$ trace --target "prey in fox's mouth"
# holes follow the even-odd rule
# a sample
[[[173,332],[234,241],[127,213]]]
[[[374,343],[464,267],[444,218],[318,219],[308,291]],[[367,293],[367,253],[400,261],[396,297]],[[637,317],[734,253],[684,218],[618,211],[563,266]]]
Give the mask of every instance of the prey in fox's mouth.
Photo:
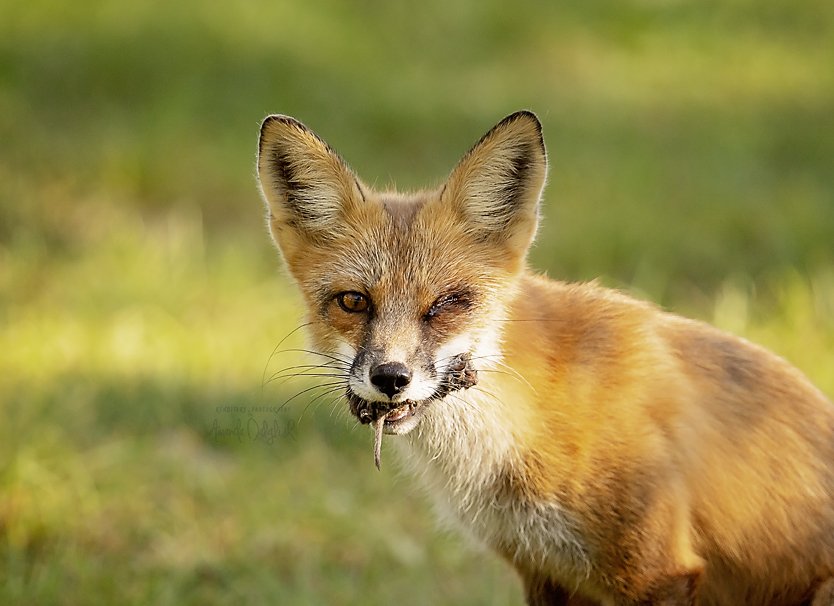
[[[348,388],[347,396],[351,411],[362,424],[372,424],[375,432],[374,449],[374,459],[376,467],[380,469],[382,434],[406,434],[419,424],[419,418],[430,403],[441,399],[451,393],[474,386],[478,381],[478,374],[473,365],[471,354],[463,352],[452,359],[436,390],[430,397],[420,401],[408,400],[399,402],[383,401],[369,401],[361,398]]]

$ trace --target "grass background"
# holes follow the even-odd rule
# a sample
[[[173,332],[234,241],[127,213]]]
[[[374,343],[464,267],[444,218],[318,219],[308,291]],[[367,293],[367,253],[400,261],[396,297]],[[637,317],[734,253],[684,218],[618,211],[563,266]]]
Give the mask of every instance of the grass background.
[[[834,10],[829,0],[597,0],[571,4],[489,0],[403,4],[379,0],[246,3],[34,0],[0,5],[0,604],[521,604],[519,585],[502,563],[436,528],[425,499],[388,465],[379,474],[372,468],[370,436],[314,391],[288,400],[309,385],[262,380],[298,360],[292,352],[272,354],[277,343],[301,322],[301,306],[269,243],[253,176],[258,122],[270,111],[294,114],[317,130],[371,183],[409,188],[440,181],[463,152],[494,122],[519,107],[536,110],[544,125],[552,165],[543,225],[532,263],[553,276],[573,280],[595,278],[761,342],[793,361],[831,396],[834,387]],[[213,432],[251,420],[273,432],[260,441]]]

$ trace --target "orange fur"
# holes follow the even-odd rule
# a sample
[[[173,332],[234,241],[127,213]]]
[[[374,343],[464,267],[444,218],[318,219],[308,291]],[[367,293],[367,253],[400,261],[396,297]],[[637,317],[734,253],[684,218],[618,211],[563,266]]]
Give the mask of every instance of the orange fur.
[[[319,351],[340,359],[353,406],[385,415],[387,431],[396,435],[403,463],[424,481],[442,515],[499,553],[520,572],[529,604],[831,604],[834,588],[834,406],[798,371],[777,356],[746,341],[593,284],[567,285],[532,274],[524,260],[535,233],[547,162],[538,119],[522,111],[501,121],[467,154],[442,187],[408,196],[371,191],[320,138],[291,117],[269,117],[262,126],[258,172],[270,216],[270,229],[308,304],[311,336]],[[455,354],[469,355],[480,379],[476,387],[447,394],[441,388]],[[363,297],[368,309],[358,313],[339,307],[339,294]],[[400,368],[396,389],[380,392],[379,371]]]

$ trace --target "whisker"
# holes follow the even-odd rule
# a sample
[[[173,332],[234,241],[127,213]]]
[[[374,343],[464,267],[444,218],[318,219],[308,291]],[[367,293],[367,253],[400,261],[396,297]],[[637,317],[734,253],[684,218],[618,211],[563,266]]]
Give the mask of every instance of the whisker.
[[[517,378],[523,382],[534,391],[536,390],[531,383],[514,368],[510,366],[501,360],[502,356],[499,354],[486,354],[472,357],[472,360],[490,359],[490,363],[495,364],[505,369],[507,374],[509,374]],[[500,372],[495,369],[478,369],[479,372]]]
[[[321,388],[334,387],[338,386],[340,389],[345,383],[341,381],[335,381],[333,382],[318,384],[313,386],[305,389],[297,393],[285,401],[279,406],[279,410],[283,409],[287,405],[293,400],[313,390]]]
[[[491,391],[484,388],[479,385],[476,385],[469,389],[477,390],[480,393],[482,393],[490,397],[497,402],[501,402],[500,398],[496,394]]]
[[[280,380],[275,386],[277,388],[282,386],[289,381],[295,378],[304,377],[311,377],[315,378],[319,377],[337,379],[346,386],[350,383],[348,378],[338,374],[308,374],[301,373],[283,377],[276,377],[275,379],[271,379],[270,382],[273,380]]]
[[[304,415],[310,407],[310,406],[321,398],[332,394],[337,392],[342,391],[343,387],[335,387],[327,390],[318,395],[314,398],[310,400],[304,408],[299,416],[299,422],[301,421]]]
[[[466,407],[472,410],[476,410],[476,407],[470,402],[456,393],[452,392],[445,396],[453,399],[462,404]],[[444,398],[438,398],[441,399],[446,399]]]
[[[447,361],[460,355],[460,351],[459,353],[449,355],[435,360],[435,365],[437,365],[443,362]]]
[[[337,363],[348,365],[352,364],[352,360],[345,356],[336,352],[323,352],[301,348],[289,348],[277,351],[276,353],[303,353],[325,357]]]
[[[341,378],[349,381],[349,377],[343,373],[338,373],[314,372],[310,369],[309,371],[297,372],[286,374],[276,374],[270,381],[281,379],[289,379],[303,377],[318,377]]]
[[[535,392],[535,389],[531,383],[525,378],[512,368],[508,368],[508,370],[504,370],[496,368],[492,369],[480,368],[482,369],[478,369],[478,373],[492,373],[501,374],[523,382],[528,387]]]
[[[341,410],[346,410],[346,408],[341,406],[337,407],[336,405],[337,401],[343,398],[344,396],[340,394],[337,394],[326,403],[330,406],[330,418],[332,419],[334,414],[338,414]]]
[[[507,323],[512,322],[564,322],[564,318],[537,317],[539,318],[499,318],[494,321]]]
[[[329,362],[322,364],[308,364],[291,366],[278,370],[268,379],[271,380],[285,372],[298,369],[315,370],[319,369],[322,370],[335,370],[347,372],[346,370],[332,365],[333,364]]]
[[[284,342],[292,335],[298,331],[312,324],[312,322],[307,322],[298,326],[292,330],[279,341],[268,358],[263,371],[262,378],[262,387],[265,381],[266,373],[267,369],[273,357],[277,354],[279,349]]]
[[[270,376],[270,380],[289,374],[297,374],[321,372],[337,374],[345,377],[349,376],[349,372],[345,369],[334,367],[328,364],[324,364],[320,365],[297,365],[278,370],[274,374]]]

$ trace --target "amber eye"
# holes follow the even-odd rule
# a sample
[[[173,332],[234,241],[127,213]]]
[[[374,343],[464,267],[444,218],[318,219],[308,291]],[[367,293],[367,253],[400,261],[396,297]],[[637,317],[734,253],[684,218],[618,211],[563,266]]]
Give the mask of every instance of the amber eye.
[[[345,311],[351,313],[361,313],[367,311],[370,302],[366,296],[358,292],[350,291],[341,293],[336,296],[336,299],[340,307]]]

